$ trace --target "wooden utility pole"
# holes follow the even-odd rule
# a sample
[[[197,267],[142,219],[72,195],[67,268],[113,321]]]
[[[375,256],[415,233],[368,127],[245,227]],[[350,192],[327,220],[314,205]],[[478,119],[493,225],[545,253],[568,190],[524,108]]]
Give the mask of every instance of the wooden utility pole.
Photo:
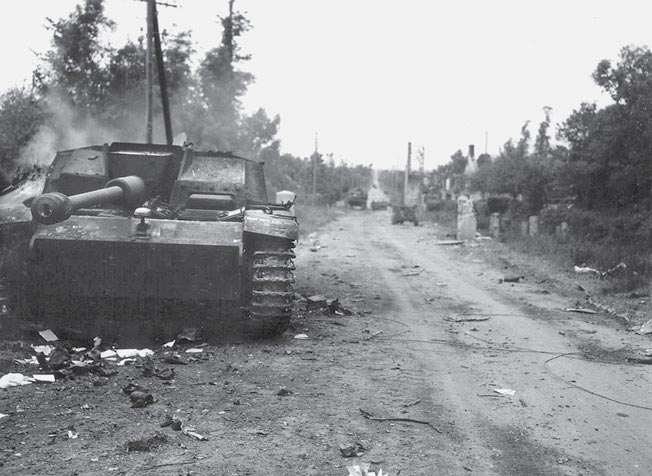
[[[417,158],[419,165],[419,196],[418,194],[419,205],[422,211],[425,211],[424,187],[425,173],[424,169],[425,161],[425,147],[423,146],[417,150]]]
[[[146,51],[146,134],[145,140],[147,144],[153,143],[153,64],[155,55],[158,71],[159,80],[166,135],[166,141],[169,146],[173,142],[172,134],[169,104],[165,74],[156,7],[158,4],[170,7],[176,7],[176,5],[152,0],[141,0],[147,2],[147,28]]]
[[[146,50],[146,136],[145,141],[147,144],[151,144],[153,140],[153,117],[152,110],[153,88],[152,54],[153,30],[153,20],[155,13],[155,0],[147,0],[147,27]]]
[[[316,194],[317,172],[318,149],[318,136],[315,132],[315,150],[313,154],[313,172],[312,195],[312,203],[314,207],[316,200]]]
[[[409,180],[409,176],[411,168],[411,142],[408,142],[408,151],[407,160],[404,179],[404,187],[402,201],[402,206],[407,206],[408,190]]]
[[[157,68],[159,79],[161,99],[163,112],[163,116],[166,136],[166,141],[167,145],[172,145],[173,141],[171,122],[170,112],[165,71],[158,22],[158,15],[156,9],[156,2],[154,2],[153,23],[153,31]]]

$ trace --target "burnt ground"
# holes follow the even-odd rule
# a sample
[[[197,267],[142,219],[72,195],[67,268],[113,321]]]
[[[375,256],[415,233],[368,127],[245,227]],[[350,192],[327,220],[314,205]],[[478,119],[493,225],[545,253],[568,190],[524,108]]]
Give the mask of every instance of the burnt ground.
[[[0,389],[0,450],[0,474],[232,475],[348,475],[347,465],[366,463],[391,475],[472,474],[503,475],[649,475],[652,471],[649,426],[652,410],[649,393],[650,367],[632,359],[644,355],[650,339],[627,330],[633,325],[607,313],[583,314],[562,311],[586,300],[571,275],[552,275],[497,243],[481,241],[460,246],[437,245],[447,232],[434,226],[391,225],[389,212],[350,211],[318,233],[322,248],[313,253],[307,240],[297,247],[297,292],[304,296],[320,294],[343,305],[333,314],[298,298],[290,331],[273,340],[255,341],[239,338],[217,345],[203,345],[201,353],[190,354],[183,351],[202,342],[186,343],[174,349],[186,364],[172,364],[168,350],[156,347],[154,355],[121,366],[105,361],[66,374],[53,382]],[[35,366],[14,361],[32,355],[29,340],[4,342],[0,354],[0,372],[44,373]],[[153,400],[135,408],[123,389],[132,383]],[[507,273],[527,276],[519,283],[499,282]]]

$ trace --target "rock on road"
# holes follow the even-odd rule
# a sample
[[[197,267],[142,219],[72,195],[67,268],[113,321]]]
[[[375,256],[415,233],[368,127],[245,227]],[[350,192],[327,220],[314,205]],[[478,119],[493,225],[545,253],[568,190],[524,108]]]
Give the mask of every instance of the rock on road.
[[[498,284],[502,273],[483,262],[481,248],[438,246],[434,227],[391,226],[388,213],[352,212],[326,227],[319,237],[324,248],[311,254],[305,244],[298,249],[299,283],[323,294],[346,295],[354,301],[373,303],[368,315],[370,342],[398,360],[395,366],[379,369],[373,359],[341,377],[345,383],[356,379],[373,390],[375,397],[352,403],[379,417],[407,417],[429,422],[431,426],[397,420],[380,423],[392,437],[376,436],[373,454],[391,474],[568,475],[652,475],[651,431],[652,405],[648,367],[631,365],[606,358],[587,358],[585,350],[594,345],[607,350],[621,348],[629,338],[616,326],[600,325],[562,311],[568,297],[538,292],[532,284]],[[514,395],[500,395],[500,389],[514,390]]]

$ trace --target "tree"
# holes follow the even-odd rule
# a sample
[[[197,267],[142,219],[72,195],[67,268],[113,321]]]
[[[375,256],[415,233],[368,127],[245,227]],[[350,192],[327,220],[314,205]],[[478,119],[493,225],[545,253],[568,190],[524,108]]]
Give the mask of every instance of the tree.
[[[550,115],[552,108],[546,106],[542,109],[544,110],[545,118],[540,124],[534,146],[535,152],[540,158],[544,158],[549,154],[551,149],[550,142],[550,137],[548,134],[548,130],[550,126]]]
[[[578,195],[582,205],[588,208],[616,208],[644,206],[649,209],[652,204],[652,163],[649,159],[652,154],[652,52],[646,47],[629,46],[621,49],[618,62],[614,65],[608,60],[600,61],[592,77],[614,99],[614,104],[598,110],[595,105],[582,104],[563,124],[558,134],[567,142],[569,149],[563,177]]]
[[[105,30],[114,28],[114,23],[104,15],[104,0],[85,0],[83,6],[78,5],[68,18],[55,21],[48,19],[48,28],[52,33],[52,48],[44,57],[44,88],[66,95],[73,105],[83,111],[91,113],[101,110],[104,105],[107,85],[106,77],[110,51],[101,41],[101,35]]]
[[[248,60],[249,56],[240,54],[240,49],[237,39],[252,28],[249,20],[241,13],[233,10],[234,0],[229,0],[229,14],[225,17],[220,17],[222,28],[221,45],[208,51],[199,68],[199,82],[204,103],[207,120],[214,126],[209,130],[203,131],[202,142],[208,143],[223,149],[233,150],[237,143],[237,126],[241,111],[241,98],[245,93],[249,84],[254,80],[253,75],[238,69],[238,65]]]
[[[451,157],[451,172],[454,174],[463,174],[465,170],[468,163],[468,159],[463,155],[462,151],[458,149]]]

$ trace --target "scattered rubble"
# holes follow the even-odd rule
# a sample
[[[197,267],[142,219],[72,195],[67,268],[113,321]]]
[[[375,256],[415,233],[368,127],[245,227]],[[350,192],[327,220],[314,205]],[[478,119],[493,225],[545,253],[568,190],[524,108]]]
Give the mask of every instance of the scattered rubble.
[[[375,472],[369,471],[370,467],[370,463],[362,463],[359,465],[347,466],[347,470],[349,471],[349,476],[388,476],[388,473],[384,473],[380,468],[377,474]]]
[[[201,441],[206,441],[209,439],[204,436],[196,431],[193,427],[184,427],[182,426],[181,430],[183,434],[192,438]]]
[[[507,396],[511,396],[515,395],[516,391],[512,389],[502,388],[494,388],[493,391],[494,392],[500,395]]]
[[[137,390],[136,390],[128,394],[132,403],[132,408],[142,408],[150,404],[154,403],[154,400],[152,394]]]
[[[648,320],[648,321],[641,325],[640,329],[637,332],[640,334],[651,334],[652,332],[652,319]]]
[[[293,392],[288,389],[284,386],[282,386],[276,394],[277,396],[286,397],[284,396],[289,396],[293,394]]]
[[[176,365],[187,365],[187,362],[182,359],[178,354],[170,352],[166,352],[163,357],[163,361],[166,363]]]
[[[473,322],[486,321],[490,319],[492,317],[488,316],[485,316],[479,315],[477,316],[464,316],[455,318],[447,316],[444,317],[444,320],[452,322],[460,323],[461,322]]]
[[[322,308],[327,306],[327,299],[325,296],[321,295],[314,295],[306,298],[308,308]]]
[[[5,389],[9,387],[19,386],[26,385],[33,383],[35,380],[32,378],[19,373],[10,373],[0,377],[0,389]]]
[[[414,423],[426,425],[430,427],[439,434],[443,433],[438,428],[428,421],[419,420],[410,418],[398,417],[388,417],[386,418],[376,417],[371,413],[361,408],[359,410],[363,417],[369,420],[384,422],[385,421],[396,421],[401,422]]]
[[[323,312],[327,315],[347,316],[352,315],[352,311],[348,309],[343,307],[337,298],[336,299],[328,300],[326,307]]]
[[[585,266],[574,266],[574,272],[580,274],[593,274],[597,276],[601,279],[604,279],[617,272],[626,269],[627,265],[622,262],[604,272],[597,269]]]
[[[59,339],[55,334],[55,333],[48,329],[46,330],[40,331],[39,334],[45,341],[50,342],[55,342],[59,340]]]
[[[354,457],[359,457],[363,455],[366,449],[360,442],[356,442],[354,443],[348,443],[340,445],[339,450],[343,457],[347,458]]]
[[[597,311],[589,309],[582,307],[568,307],[563,309],[563,311],[567,312],[571,312],[589,314],[597,314]]]

